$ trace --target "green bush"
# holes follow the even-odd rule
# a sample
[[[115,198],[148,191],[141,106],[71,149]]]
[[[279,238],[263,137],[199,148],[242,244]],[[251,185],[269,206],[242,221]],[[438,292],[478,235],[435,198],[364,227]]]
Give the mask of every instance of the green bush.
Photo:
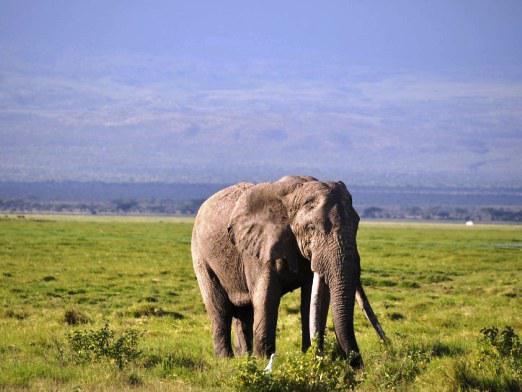
[[[393,345],[389,344],[385,345],[381,352],[371,354],[371,361],[373,366],[365,381],[366,384],[378,390],[393,390],[412,382],[420,373],[426,369],[433,356],[437,355],[436,350],[439,344],[431,345],[419,344],[404,342],[397,338]]]
[[[519,337],[511,326],[507,326],[501,330],[495,327],[483,328],[481,331],[482,335],[479,341],[479,352],[472,356],[456,362],[453,368],[453,379],[456,385],[454,389],[463,390],[502,391],[522,391],[522,346]]]
[[[274,361],[272,373],[267,373],[258,366],[258,362],[250,356],[240,364],[237,374],[232,380],[232,386],[239,391],[281,392],[300,391],[318,392],[327,391],[343,391],[354,388],[359,382],[356,372],[350,367],[349,360],[339,358],[338,351],[333,343],[327,340],[323,353],[319,351],[315,342],[305,354],[300,353],[277,356]]]
[[[138,349],[138,342],[141,334],[134,330],[125,330],[118,337],[107,323],[98,330],[77,330],[68,335],[68,340],[72,351],[78,363],[79,362],[94,361],[106,359],[116,364],[121,371],[127,364],[134,361],[140,357],[141,353]]]
[[[165,373],[169,372],[174,368],[184,368],[196,371],[204,371],[207,365],[203,359],[181,353],[174,353],[170,352],[172,353],[167,353],[161,361],[162,368]]]
[[[511,326],[506,326],[503,330],[499,331],[496,327],[483,328],[481,331],[482,335],[482,353],[485,358],[490,358],[497,361],[504,360],[508,362],[513,369],[520,374],[522,374],[522,345],[519,337]]]
[[[69,325],[76,325],[89,323],[90,321],[89,317],[84,313],[76,309],[69,309],[65,311],[64,316],[64,322]]]
[[[135,372],[131,372],[128,377],[128,384],[132,386],[139,386],[143,384],[143,380],[141,376],[137,373]]]

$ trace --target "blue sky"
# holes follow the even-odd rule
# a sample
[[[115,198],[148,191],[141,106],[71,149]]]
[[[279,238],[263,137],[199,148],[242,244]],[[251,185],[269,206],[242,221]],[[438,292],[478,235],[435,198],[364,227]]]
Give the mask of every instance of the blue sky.
[[[349,184],[522,186],[522,2],[518,1],[285,1],[243,2],[221,1],[142,1],[1,1],[0,6],[0,180],[65,180],[231,182],[241,180],[261,181],[287,174],[310,174],[325,178],[345,180]]]

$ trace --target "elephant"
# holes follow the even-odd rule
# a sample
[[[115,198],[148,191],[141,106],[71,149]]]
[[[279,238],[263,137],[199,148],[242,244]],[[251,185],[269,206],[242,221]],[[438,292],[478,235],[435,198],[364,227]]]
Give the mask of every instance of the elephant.
[[[280,300],[283,295],[298,288],[301,292],[301,344],[304,352],[311,344],[311,338],[317,338],[321,347],[329,308],[331,303],[335,335],[344,355],[351,353],[351,364],[355,369],[363,366],[354,332],[354,304],[356,300],[382,340],[386,338],[365,294],[360,279],[360,259],[356,242],[359,217],[352,204],[352,197],[343,182],[321,181],[309,176],[286,176],[274,182],[260,183],[240,183],[228,187],[214,194],[201,205],[194,222],[191,245],[193,266],[206,310],[211,321],[214,351],[217,356],[226,357],[233,356],[231,329],[234,322],[236,355],[253,352],[257,356],[268,356],[276,350],[276,327]]]

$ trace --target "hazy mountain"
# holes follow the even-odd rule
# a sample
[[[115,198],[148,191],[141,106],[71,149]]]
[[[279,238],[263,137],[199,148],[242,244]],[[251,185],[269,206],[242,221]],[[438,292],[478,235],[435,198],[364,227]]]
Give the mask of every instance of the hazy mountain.
[[[256,4],[232,1],[208,2],[105,2],[63,2],[45,1],[0,1],[0,181],[65,181],[223,183],[270,180],[288,174],[307,174],[361,185],[470,186],[522,186],[522,23],[522,2],[516,0],[496,1],[376,2],[265,1]]]

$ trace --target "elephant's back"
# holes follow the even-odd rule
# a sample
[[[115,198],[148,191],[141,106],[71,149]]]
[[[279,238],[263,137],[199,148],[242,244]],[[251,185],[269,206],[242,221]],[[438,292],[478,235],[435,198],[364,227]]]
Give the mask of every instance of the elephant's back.
[[[242,182],[223,189],[217,192],[207,199],[201,206],[196,216],[195,225],[201,224],[205,220],[208,218],[214,220],[222,216],[228,219],[236,202],[243,193],[246,190],[254,185],[253,183]]]
[[[191,246],[201,248],[200,244],[205,244],[205,247],[211,246],[209,242],[221,248],[226,245],[224,242],[228,242],[227,229],[229,219],[236,202],[246,190],[255,184],[242,182],[223,189],[214,194],[205,201],[201,206],[196,216],[194,226]],[[201,249],[203,251],[212,252],[214,249]]]

